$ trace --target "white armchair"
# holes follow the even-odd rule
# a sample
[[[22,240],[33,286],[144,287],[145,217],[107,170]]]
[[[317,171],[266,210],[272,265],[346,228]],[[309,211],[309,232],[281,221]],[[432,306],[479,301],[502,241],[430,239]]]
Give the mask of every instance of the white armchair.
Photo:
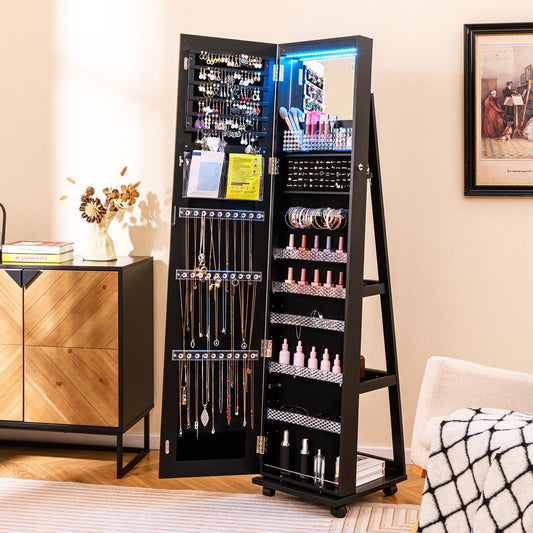
[[[413,472],[422,475],[427,468],[428,457],[433,434],[443,419],[458,409],[466,407],[480,407],[506,409],[529,413],[533,413],[533,375],[514,371],[499,369],[456,359],[445,357],[431,357],[427,363],[419,395],[413,430],[411,449],[411,459],[413,463]]]

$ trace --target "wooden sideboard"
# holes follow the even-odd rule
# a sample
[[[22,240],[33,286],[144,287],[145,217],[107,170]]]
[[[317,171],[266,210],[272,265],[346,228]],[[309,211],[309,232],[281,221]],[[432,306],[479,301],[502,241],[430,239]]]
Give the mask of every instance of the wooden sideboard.
[[[149,413],[153,406],[153,260],[149,257],[124,257],[110,262],[83,261],[77,258],[72,262],[60,264],[0,264],[0,407],[0,428],[12,428],[109,435],[117,436],[117,476],[121,477],[147,454],[149,447]],[[141,419],[144,419],[144,445],[127,465],[123,466],[123,434]]]

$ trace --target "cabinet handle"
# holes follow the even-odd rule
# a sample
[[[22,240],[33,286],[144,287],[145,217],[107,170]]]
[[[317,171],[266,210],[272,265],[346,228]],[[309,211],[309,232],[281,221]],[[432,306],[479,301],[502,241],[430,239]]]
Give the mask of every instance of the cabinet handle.
[[[21,287],[22,287],[26,288],[30,283],[34,279],[41,273],[41,271],[29,270],[23,270],[22,273],[22,283]]]

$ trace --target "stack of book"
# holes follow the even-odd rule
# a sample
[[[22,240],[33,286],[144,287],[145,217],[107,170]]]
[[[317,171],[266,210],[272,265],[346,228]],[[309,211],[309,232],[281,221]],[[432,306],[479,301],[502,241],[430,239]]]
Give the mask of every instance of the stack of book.
[[[39,241],[16,241],[2,245],[1,252],[2,263],[61,263],[73,260],[73,242]]]
[[[359,486],[363,484],[368,483],[384,476],[385,474],[385,461],[381,459],[357,454],[356,477],[356,486]]]

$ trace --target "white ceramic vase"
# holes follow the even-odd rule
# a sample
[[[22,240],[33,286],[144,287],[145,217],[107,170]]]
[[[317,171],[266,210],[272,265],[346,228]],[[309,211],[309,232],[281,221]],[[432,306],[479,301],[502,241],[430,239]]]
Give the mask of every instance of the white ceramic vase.
[[[117,213],[112,211],[105,214],[100,223],[89,223],[89,232],[83,257],[84,260],[97,261],[111,261],[117,259],[114,244],[108,232],[110,224],[115,217]]]

